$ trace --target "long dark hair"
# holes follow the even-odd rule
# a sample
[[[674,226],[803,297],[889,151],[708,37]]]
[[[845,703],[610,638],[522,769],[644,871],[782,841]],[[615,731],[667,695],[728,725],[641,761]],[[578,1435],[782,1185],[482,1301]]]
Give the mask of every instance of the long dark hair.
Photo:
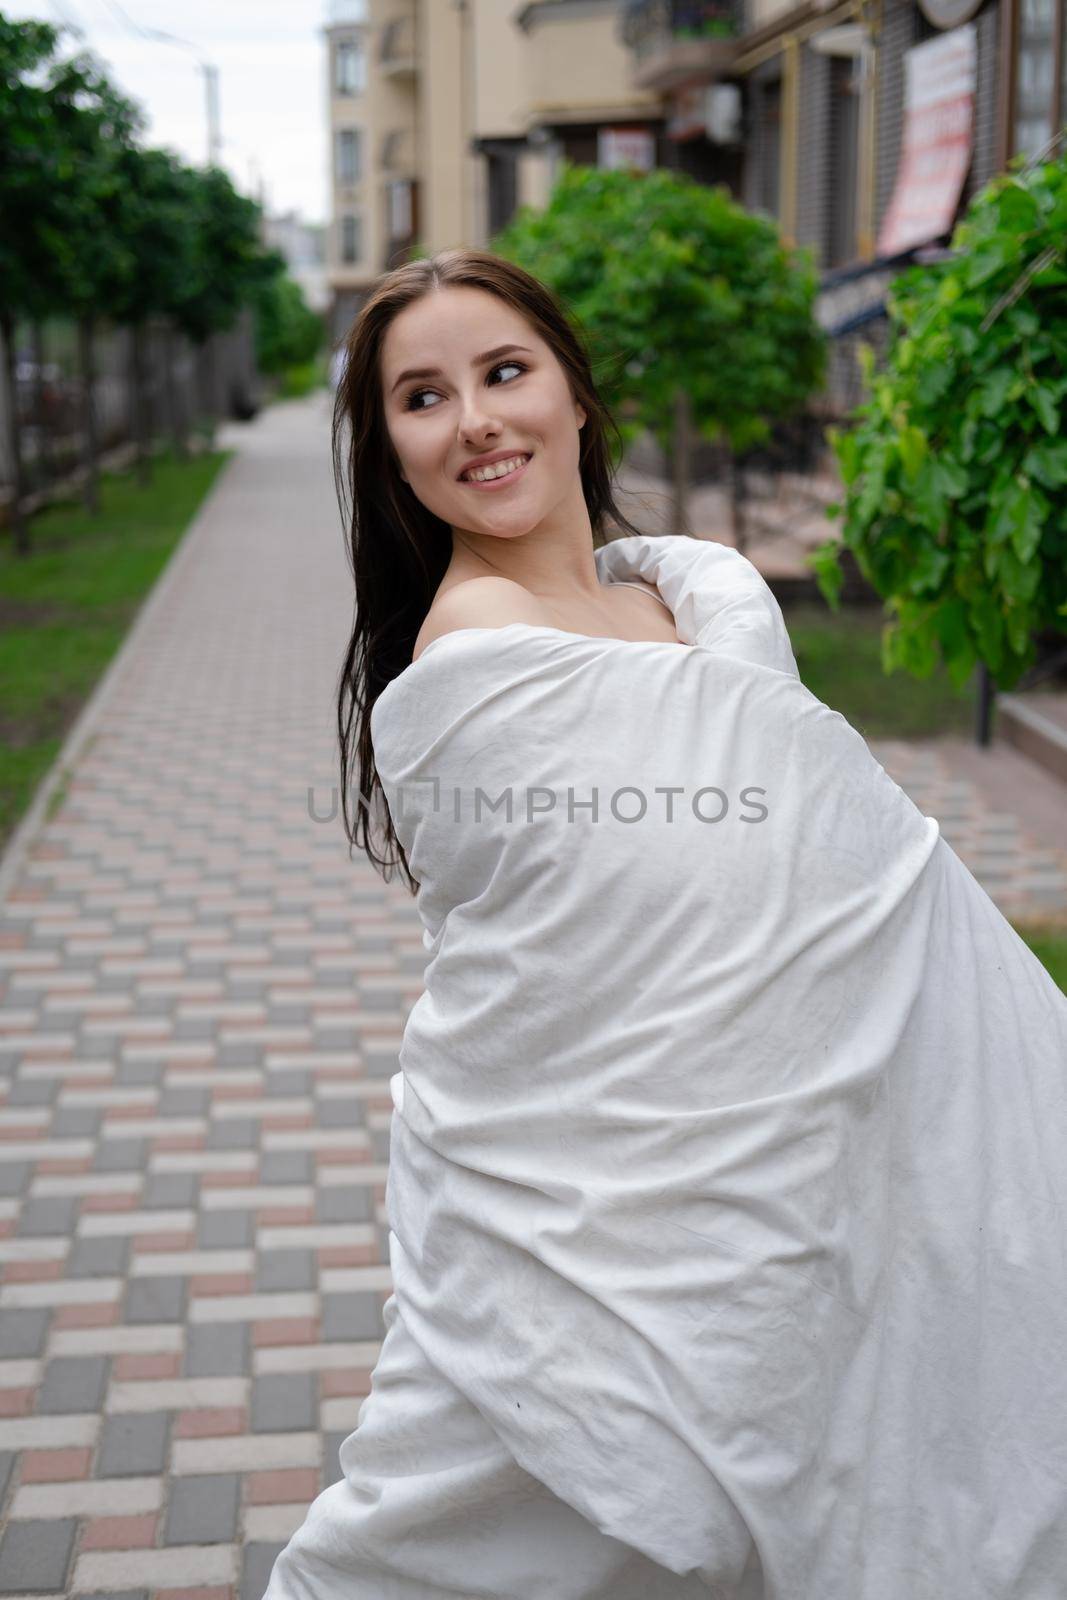
[[[380,278],[344,340],[345,362],[334,405],[332,439],[333,471],[342,517],[348,531],[356,607],[354,628],[340,676],[337,710],[341,760],[342,813],[348,845],[360,844],[388,883],[398,865],[413,893],[418,888],[393,825],[375,767],[369,717],[378,695],[411,661],[415,640],[452,556],[451,526],[426,508],[402,478],[385,422],[380,367],[381,350],[388,325],[400,311],[438,287],[460,286],[484,289],[522,315],[556,355],[587,418],[580,432],[580,476],[596,547],[604,543],[607,522],[632,534],[640,533],[615,506],[609,429],[622,451],[618,426],[596,390],[584,338],[548,287],[517,265],[483,250],[457,248],[400,265]],[[348,810],[354,747],[359,773],[355,825]],[[387,856],[375,853],[372,806],[376,811]],[[346,455],[341,436],[346,423],[350,429]]]

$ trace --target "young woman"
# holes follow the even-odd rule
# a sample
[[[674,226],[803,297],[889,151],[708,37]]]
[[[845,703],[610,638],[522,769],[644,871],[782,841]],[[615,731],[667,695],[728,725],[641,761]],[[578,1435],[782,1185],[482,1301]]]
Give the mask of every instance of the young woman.
[[[428,959],[424,991],[408,1017],[396,1075],[387,1202],[393,1284],[373,1386],[339,1455],[343,1477],[319,1496],[275,1565],[265,1600],[595,1600],[948,1600],[1050,1600],[1067,1568],[1067,1001],[947,844],[876,762],[860,735],[801,685],[779,607],[751,563],[718,542],[640,535],[614,507],[604,410],[579,339],[546,287],[510,263],[458,249],[386,275],[353,325],[335,416],[335,461],[348,495],[357,614],[338,707],[346,795],[355,744],[364,849],[384,872],[399,863],[415,891]],[[387,855],[371,840],[375,804]]]

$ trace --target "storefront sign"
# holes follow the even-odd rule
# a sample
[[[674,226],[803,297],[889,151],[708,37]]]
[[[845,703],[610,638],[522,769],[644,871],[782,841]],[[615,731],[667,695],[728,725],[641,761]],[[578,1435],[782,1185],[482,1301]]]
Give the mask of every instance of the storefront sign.
[[[905,53],[905,100],[902,151],[893,195],[877,241],[878,255],[892,255],[943,236],[953,225],[972,156],[976,61],[976,32],[970,23],[916,47]]]
[[[655,155],[654,137],[647,128],[615,127],[603,127],[598,130],[598,167],[603,169],[634,168],[643,171],[651,171],[654,165]]]

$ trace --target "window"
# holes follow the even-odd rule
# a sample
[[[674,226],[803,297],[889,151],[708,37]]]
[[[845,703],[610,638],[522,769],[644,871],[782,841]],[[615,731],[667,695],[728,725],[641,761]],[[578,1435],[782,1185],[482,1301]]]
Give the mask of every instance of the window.
[[[861,57],[831,56],[829,60],[830,112],[827,264],[830,268],[851,264],[857,253],[856,228],[857,165],[859,144],[860,75]]]
[[[335,59],[335,92],[339,95],[356,95],[364,92],[366,83],[366,63],[362,40],[346,40],[337,43]]]
[[[778,217],[780,209],[781,78],[763,82],[759,89],[759,143],[760,155],[757,206],[770,216]]]
[[[1018,8],[1015,24],[1012,125],[1013,154],[1033,155],[1047,143],[1067,115],[1067,0],[1017,0]]]
[[[358,261],[361,256],[361,218],[357,215],[349,213],[341,217],[341,261],[348,264]]]
[[[341,185],[352,185],[359,181],[362,176],[362,145],[359,129],[340,129],[337,134],[337,182]]]

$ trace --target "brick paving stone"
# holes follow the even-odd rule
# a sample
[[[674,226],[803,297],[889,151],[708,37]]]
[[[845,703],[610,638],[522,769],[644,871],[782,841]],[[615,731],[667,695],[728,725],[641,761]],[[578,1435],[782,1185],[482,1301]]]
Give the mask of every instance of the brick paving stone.
[[[251,1413],[251,1427],[256,1432],[276,1432],[311,1429],[317,1426],[318,1416],[317,1382],[314,1373],[263,1375],[256,1377],[253,1382]]]
[[[170,1489],[167,1516],[163,1534],[163,1543],[185,1545],[232,1541],[236,1536],[241,1493],[241,1476],[232,1474],[207,1474],[176,1479]]]
[[[171,1419],[167,1411],[144,1414],[126,1414],[105,1417],[102,1424],[95,1472],[102,1477],[160,1474],[165,1468]]]
[[[31,1591],[62,1593],[65,1588],[78,1522],[72,1518],[57,1517],[37,1520],[9,1521],[0,1541],[0,1594],[16,1595]]]
[[[43,1308],[0,1309],[0,1358],[34,1356],[43,1350],[49,1325],[49,1311]]]
[[[103,1355],[82,1357],[55,1357],[46,1364],[42,1383],[37,1396],[37,1411],[65,1414],[79,1412],[95,1412],[101,1409],[108,1378],[109,1359]]]
[[[252,424],[220,430],[237,452],[181,546],[85,722],[94,739],[76,754],[62,805],[39,826],[31,851],[0,864],[0,1364],[0,1537],[0,1595],[91,1594],[105,1600],[260,1600],[275,1557],[319,1488],[341,1477],[338,1453],[365,1396],[384,1330],[389,1235],[384,1208],[393,1076],[405,1017],[420,993],[425,951],[412,899],[398,882],[386,886],[339,828],[308,816],[307,789],[326,799],[337,778],[332,697],[350,626],[349,576],[337,538],[322,396],[268,408]],[[1062,857],[1029,837],[1011,807],[992,805],[936,750],[886,740],[873,750],[1002,904],[1057,907]]]

